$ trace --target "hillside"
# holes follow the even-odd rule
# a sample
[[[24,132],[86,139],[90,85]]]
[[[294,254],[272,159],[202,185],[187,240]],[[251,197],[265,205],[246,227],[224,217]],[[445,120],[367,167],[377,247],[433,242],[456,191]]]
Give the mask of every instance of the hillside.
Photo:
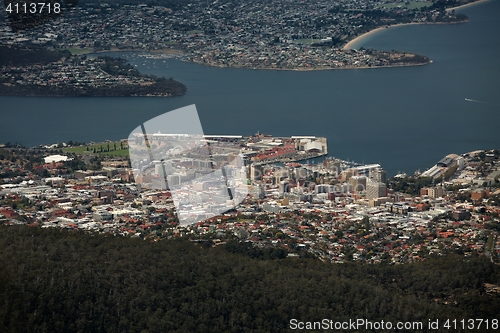
[[[275,259],[283,256],[232,243],[214,248],[208,242],[194,243],[184,239],[153,243],[138,239],[15,226],[1,226],[0,231],[0,263],[2,270],[0,281],[0,332],[281,332],[290,331],[290,320],[319,321],[326,318],[338,321],[361,318],[377,321],[420,321],[471,318],[491,319],[499,316],[500,297],[485,290],[484,283],[499,284],[500,268],[482,257],[445,256],[419,263],[395,266],[351,264],[338,265],[326,264],[314,259]]]

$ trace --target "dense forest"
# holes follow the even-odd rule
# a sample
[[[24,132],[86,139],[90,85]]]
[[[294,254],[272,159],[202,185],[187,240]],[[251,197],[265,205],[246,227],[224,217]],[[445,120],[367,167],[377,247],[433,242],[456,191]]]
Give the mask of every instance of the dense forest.
[[[471,318],[500,319],[500,296],[485,289],[485,283],[499,284],[500,268],[483,257],[444,256],[413,264],[399,265],[328,264],[312,258],[286,258],[279,252],[273,253],[232,243],[212,248],[210,241],[195,242],[185,239],[151,242],[140,239],[20,226],[0,226],[0,332],[279,332],[290,331],[290,320],[319,321],[326,318],[338,321],[361,318],[377,321],[420,321]]]
[[[62,15],[65,6],[63,2],[55,0],[50,0],[44,1],[44,10],[41,10],[39,5],[34,12],[30,12],[31,7],[27,7],[25,11],[23,7],[24,3],[30,4],[35,2],[29,1],[10,1],[6,0],[3,1],[5,12],[4,12],[7,16],[9,24],[13,31],[18,32],[42,25],[43,24],[52,21],[61,15]],[[69,7],[69,1],[68,3],[68,9]],[[56,10],[54,6],[56,6]]]
[[[43,65],[58,61],[63,58],[69,58],[71,55],[70,51],[66,50],[50,50],[44,47],[32,46],[27,47],[13,46],[0,45],[0,66],[27,66],[37,64]]]

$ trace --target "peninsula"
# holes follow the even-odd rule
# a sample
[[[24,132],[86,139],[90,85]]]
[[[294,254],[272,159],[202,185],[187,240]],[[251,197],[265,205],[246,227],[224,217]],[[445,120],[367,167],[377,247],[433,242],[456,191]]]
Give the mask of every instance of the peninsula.
[[[159,78],[141,74],[123,59],[108,57],[88,58],[84,56],[72,55],[69,51],[51,50],[39,47],[0,46],[0,95],[23,96],[96,96],[115,97],[138,96],[179,96],[185,94],[186,88],[183,84],[172,79]]]
[[[355,52],[344,48],[348,42],[374,29],[398,24],[425,23],[451,23],[466,22],[468,17],[449,9],[472,2],[467,0],[408,1],[374,0],[337,1],[319,0],[303,2],[291,2],[283,0],[273,0],[271,5],[267,2],[251,0],[240,3],[226,0],[199,3],[192,0],[166,1],[159,5],[157,1],[117,0],[108,0],[103,3],[81,1],[76,7],[49,23],[30,30],[10,32],[8,27],[4,28],[4,37],[0,35],[2,43],[23,45],[31,43],[42,44],[75,52],[117,50],[131,50],[150,53],[162,50],[175,50],[181,52],[183,60],[216,67],[294,70],[361,68],[419,65],[428,63],[430,59],[401,52],[368,52],[362,49]],[[397,59],[401,61],[387,61],[387,57]]]

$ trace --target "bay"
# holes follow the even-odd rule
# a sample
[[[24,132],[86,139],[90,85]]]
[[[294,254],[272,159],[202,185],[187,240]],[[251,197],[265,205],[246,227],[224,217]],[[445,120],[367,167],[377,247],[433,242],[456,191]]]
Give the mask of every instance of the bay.
[[[133,53],[116,53],[136,65],[141,72],[174,78],[188,86],[188,93],[182,97],[168,98],[145,97],[123,98],[68,98],[0,97],[0,142],[19,142],[28,146],[60,142],[113,140],[125,138],[138,125],[156,116],[177,108],[196,103],[204,131],[208,134],[232,134],[251,135],[258,131],[276,136],[311,135],[328,137],[329,155],[367,163],[381,163],[391,176],[400,171],[409,173],[429,167],[449,153],[464,153],[472,150],[500,148],[498,126],[500,119],[500,66],[496,56],[500,50],[500,21],[496,17],[500,10],[500,0],[491,0],[459,10],[470,16],[470,22],[451,25],[412,25],[385,29],[361,41],[356,47],[404,50],[429,56],[434,63],[424,66],[397,68],[320,71],[286,71],[216,68],[173,60],[167,61],[139,58]]]

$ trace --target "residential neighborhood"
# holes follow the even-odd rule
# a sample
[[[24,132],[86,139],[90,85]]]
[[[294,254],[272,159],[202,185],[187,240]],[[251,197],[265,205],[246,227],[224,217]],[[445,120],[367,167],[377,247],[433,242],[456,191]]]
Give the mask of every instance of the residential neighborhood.
[[[166,52],[184,60],[212,66],[276,69],[328,69],[412,65],[429,63],[429,58],[405,52],[383,52],[343,49],[344,45],[356,37],[374,29],[402,23],[453,23],[466,21],[466,17],[433,2],[394,3],[385,1],[362,0],[337,2],[321,1],[292,3],[283,1],[270,5],[256,1],[241,3],[218,1],[187,5],[177,8],[144,4],[137,6],[100,3],[83,3],[75,8],[67,9],[64,14],[38,27],[22,30],[13,30],[6,21],[0,28],[0,43],[4,45],[38,44],[59,49],[68,49],[77,52],[86,52],[128,50],[151,52]],[[463,4],[458,2],[450,2],[447,6]]]
[[[115,76],[105,72],[100,67],[105,64],[104,58],[87,58],[83,59],[75,58],[70,58],[46,65],[10,66],[5,66],[2,69],[4,80],[9,83],[23,85],[58,86],[75,86],[73,87],[86,86],[96,88],[105,86],[122,85],[150,85],[155,82],[149,77],[134,77],[122,75]]]
[[[238,185],[247,189],[249,195],[235,208],[216,216],[202,208],[195,210],[200,222],[187,225],[180,224],[172,194],[168,189],[148,186],[144,178],[135,178],[127,156],[112,155],[113,151],[127,148],[108,143],[96,151],[87,144],[76,144],[86,148],[83,154],[70,153],[72,147],[65,144],[27,149],[9,144],[0,149],[0,223],[11,225],[27,224],[34,227],[105,233],[154,241],[183,237],[196,241],[210,242],[214,247],[233,238],[262,248],[273,247],[285,248],[290,257],[312,255],[328,262],[364,261],[370,263],[391,262],[396,264],[424,260],[430,256],[443,254],[449,251],[468,256],[474,253],[484,255],[498,262],[500,252],[499,225],[500,201],[500,172],[499,151],[479,151],[445,157],[420,175],[399,174],[387,179],[385,170],[378,164],[364,165],[332,158],[315,163],[311,160],[296,162],[255,163],[257,154],[248,149],[245,161],[247,182]],[[257,134],[251,138],[255,150],[269,143],[279,146],[287,140]],[[200,190],[209,193],[211,189],[209,183],[199,186]],[[192,171],[200,166],[191,166]]]

